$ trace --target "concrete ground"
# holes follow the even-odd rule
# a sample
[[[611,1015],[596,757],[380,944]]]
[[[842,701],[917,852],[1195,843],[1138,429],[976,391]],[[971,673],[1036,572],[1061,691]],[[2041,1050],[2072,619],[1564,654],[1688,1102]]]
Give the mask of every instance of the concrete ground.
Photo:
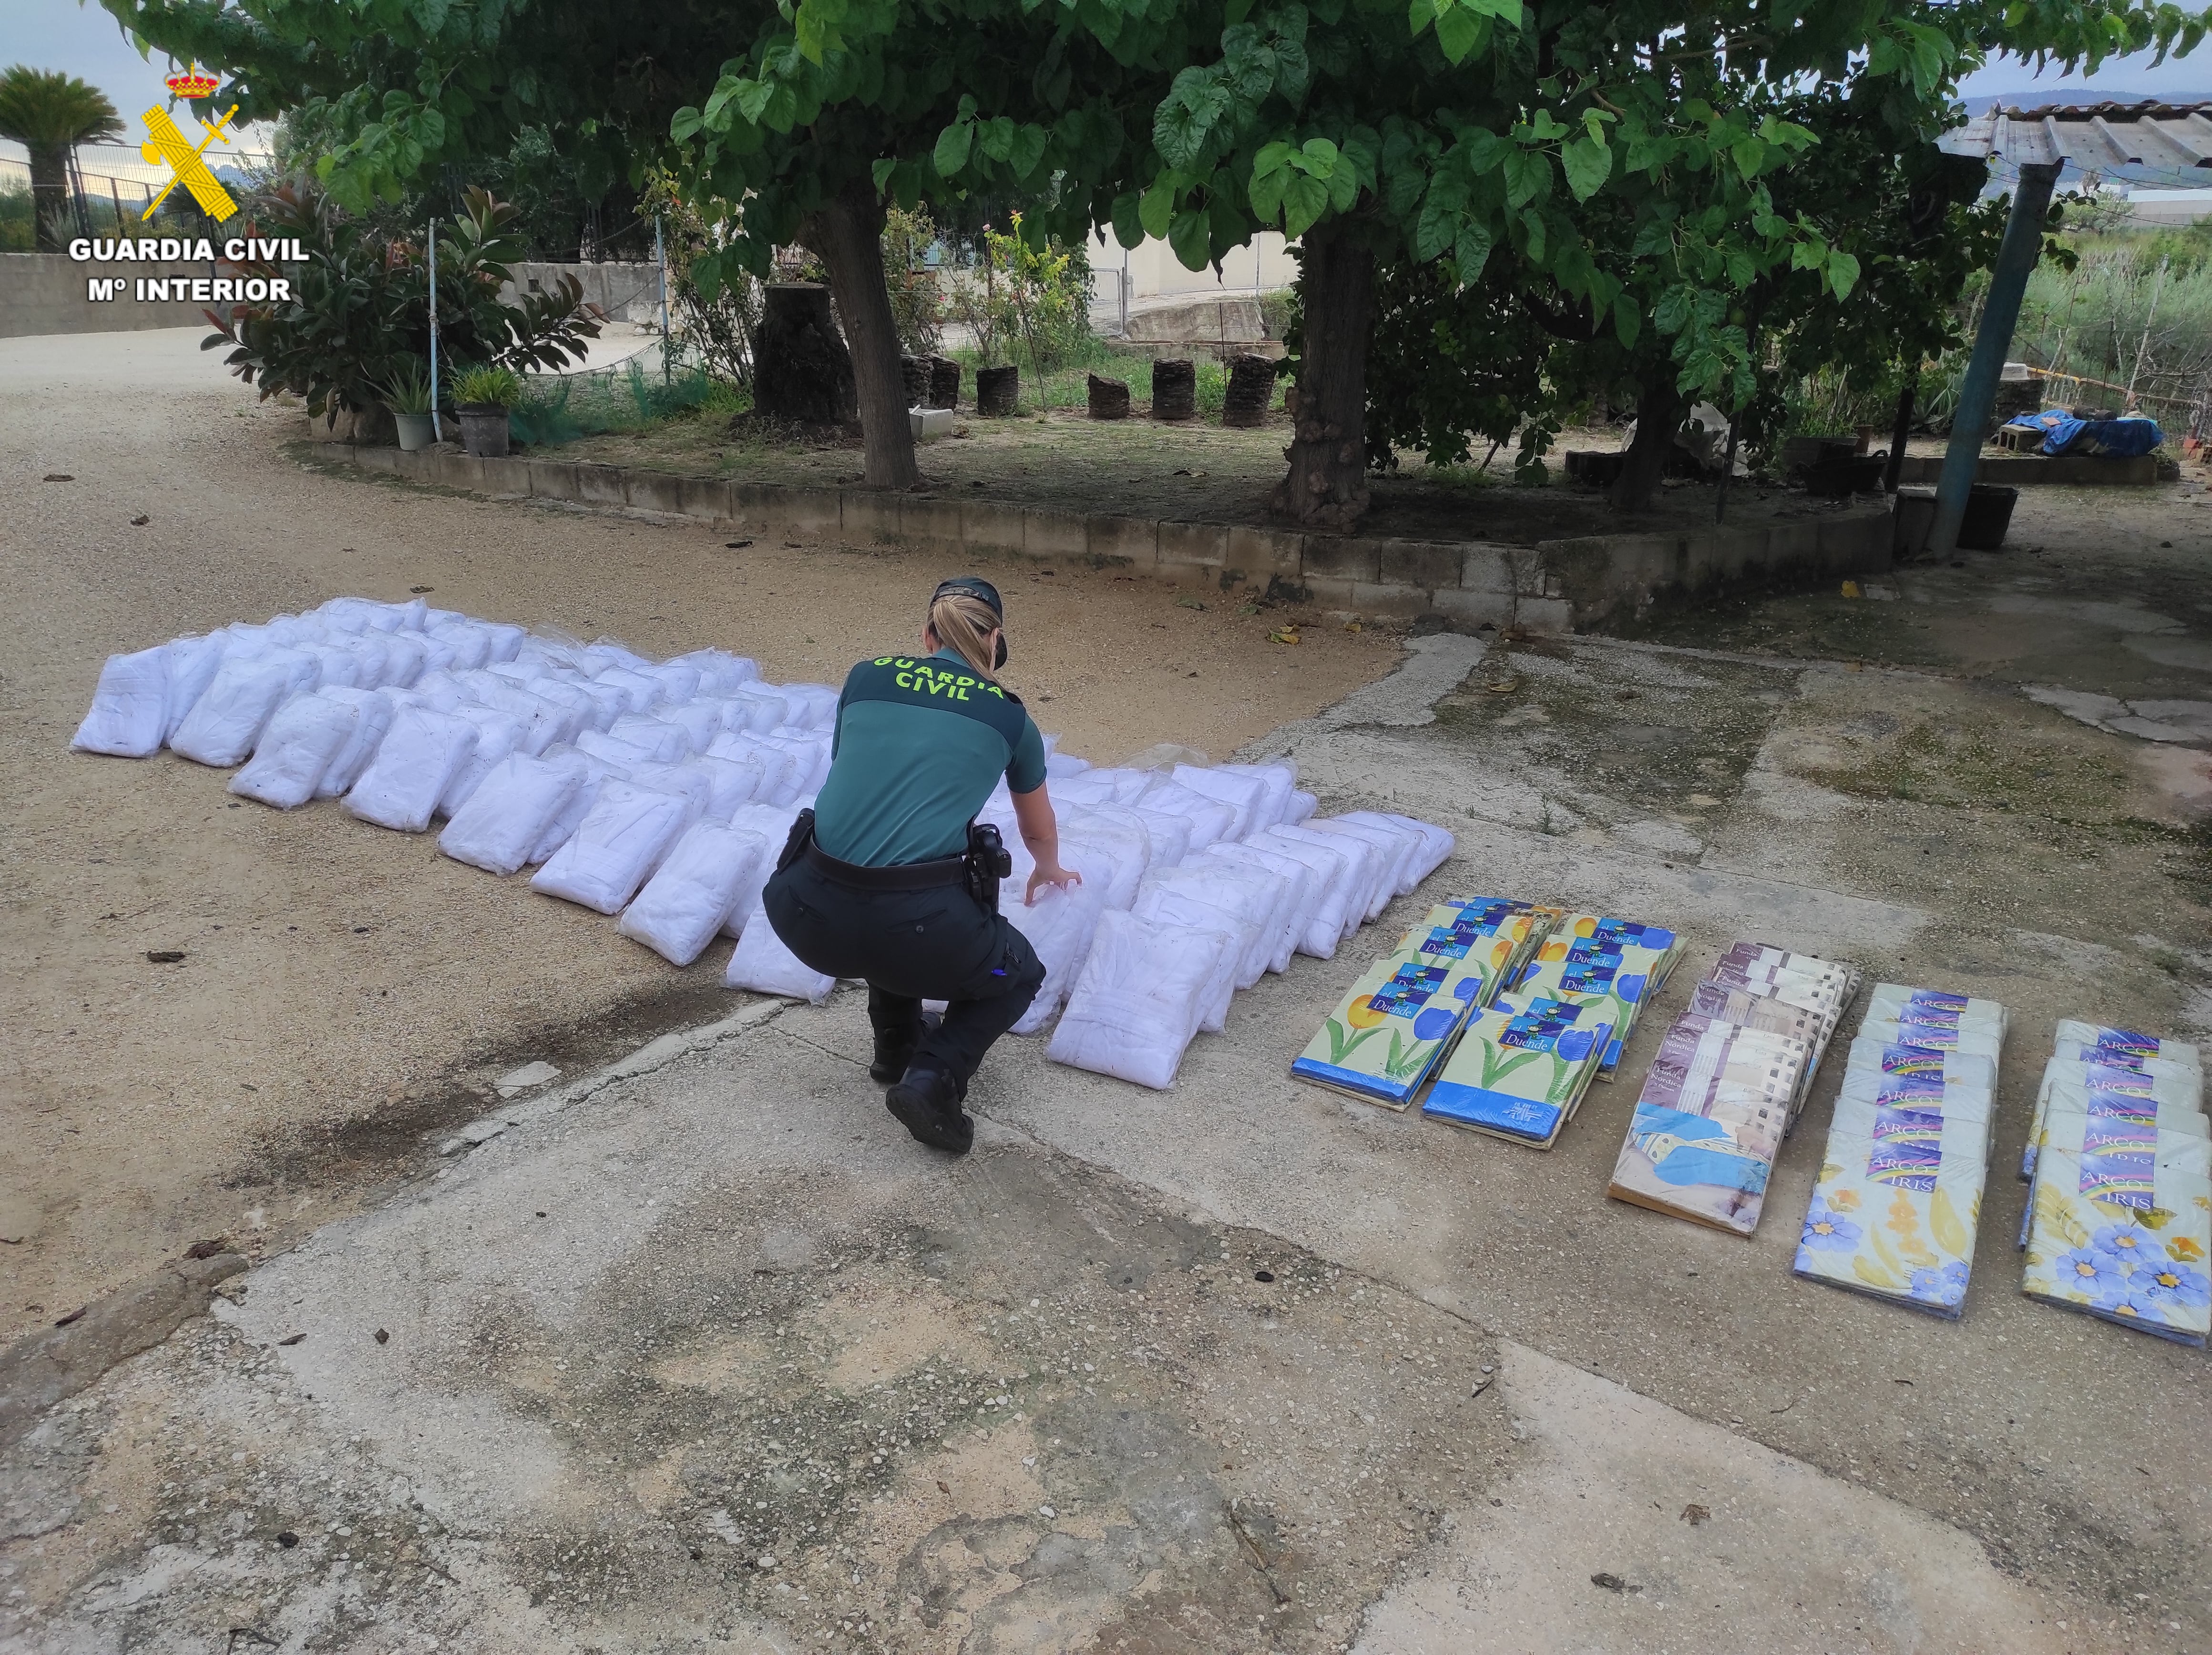
[[[2199,497],[2167,490],[2118,500],[2025,501],[2013,551],[1902,572],[1870,598],[1809,593],[1650,617],[1650,640],[1414,640],[1399,673],[1249,745],[1292,755],[1328,809],[1385,803],[1451,826],[1456,857],[1339,955],[1262,980],[1160,1094],[1047,1064],[1038,1041],[1008,1042],[977,1077],[978,1151],[954,1163],[915,1150],[866,1082],[864,1008],[849,990],[817,1009],[726,998],[705,1031],[502,1106],[505,1131],[447,1161],[421,1146],[393,1191],[228,1282],[213,1312],[21,1428],[0,1432],[0,1646],[38,1652],[532,1650],[2190,1651],[2212,1646],[2205,1355],[2029,1303],[2017,1294],[2018,1148],[2054,1019],[2082,1015],[2202,1038],[2212,1029],[2204,821],[2212,615]],[[1825,1074],[1748,1243],[1607,1201],[1602,1191],[1656,1028],[1543,1155],[1293,1085],[1287,1060],[1344,985],[1432,896],[1470,888],[1601,907],[1680,928],[1689,949],[1656,1023],[1729,940],[1750,936],[2001,999],[2014,1013],[1972,1290],[1956,1325],[1793,1279],[1788,1266],[1838,1076]]]

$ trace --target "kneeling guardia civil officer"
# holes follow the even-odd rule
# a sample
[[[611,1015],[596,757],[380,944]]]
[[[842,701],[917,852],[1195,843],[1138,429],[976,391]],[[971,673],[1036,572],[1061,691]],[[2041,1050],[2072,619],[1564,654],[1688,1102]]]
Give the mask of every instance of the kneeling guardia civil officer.
[[[848,673],[836,713],[831,769],[811,812],[802,812],[763,898],[763,910],[779,937],[804,963],[823,974],[866,980],[875,1043],[872,1077],[889,1085],[885,1103],[918,1142],[957,1154],[971,1147],[974,1124],[962,1108],[969,1082],[988,1048],[1018,1020],[1042,985],[1044,971],[1026,938],[997,912],[997,884],[1012,866],[995,828],[973,821],[1004,774],[1022,836],[1036,863],[1024,898],[1048,884],[1064,887],[1080,876],[1061,867],[1041,736],[1018,698],[994,678],[1007,658],[1001,597],[988,581],[964,577],[943,583],[932,597],[920,656],[864,660]],[[950,1002],[941,1023],[924,1019],[923,999]]]

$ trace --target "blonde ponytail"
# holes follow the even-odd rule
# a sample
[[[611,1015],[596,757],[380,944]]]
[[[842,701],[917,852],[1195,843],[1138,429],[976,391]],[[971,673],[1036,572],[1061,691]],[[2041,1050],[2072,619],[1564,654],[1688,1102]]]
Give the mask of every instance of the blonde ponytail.
[[[988,603],[971,593],[955,591],[939,597],[928,610],[927,626],[941,646],[951,649],[986,680],[994,680],[995,664],[990,638],[1001,627],[999,618]]]

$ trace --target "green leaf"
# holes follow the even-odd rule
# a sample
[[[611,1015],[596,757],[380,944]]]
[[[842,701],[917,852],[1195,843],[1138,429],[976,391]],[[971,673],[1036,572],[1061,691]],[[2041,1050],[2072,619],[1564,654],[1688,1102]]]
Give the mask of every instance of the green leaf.
[[[1631,295],[1623,294],[1613,300],[1613,315],[1617,336],[1624,348],[1632,349],[1640,334],[1643,318],[1639,308]]]
[[[1139,197],[1133,192],[1126,192],[1114,199],[1111,210],[1111,221],[1116,240],[1124,249],[1134,249],[1146,239],[1146,229],[1139,215]]]
[[[1248,185],[1248,198],[1255,216],[1265,223],[1273,224],[1279,215],[1285,186],[1292,174],[1287,167],[1279,162],[1272,167],[1265,167],[1266,154],[1264,150]]]
[[[1448,60],[1455,66],[1463,62],[1484,44],[1490,28],[1488,20],[1467,3],[1453,3],[1449,9],[1440,11],[1435,19],[1437,43]]]
[[[1208,214],[1194,207],[1176,215],[1169,228],[1168,239],[1170,248],[1185,268],[1196,272],[1206,268],[1210,259],[1212,237]]]
[[[1317,221],[1330,203],[1328,186],[1315,178],[1292,174],[1284,191],[1285,233],[1294,239]]]
[[[874,189],[881,195],[890,176],[899,165],[896,158],[879,158],[872,163],[872,175]]]
[[[962,170],[968,162],[975,130],[973,119],[963,118],[946,128],[937,141],[933,155],[933,166],[940,177],[950,178]]]
[[[1425,263],[1440,256],[1453,246],[1459,233],[1459,220],[1467,203],[1466,185],[1450,174],[1440,174],[1431,182],[1415,227],[1414,251],[1417,260]]]
[[[1522,27],[1523,19],[1522,9],[1519,0],[1460,0],[1461,4],[1486,16],[1494,18],[1516,29]]]
[[[1586,136],[1564,144],[1561,154],[1562,167],[1569,190],[1577,201],[1587,201],[1603,186],[1613,167],[1612,149],[1601,137]]]
[[[1838,300],[1846,299],[1862,274],[1860,262],[1855,256],[1838,249],[1831,252],[1827,260],[1826,271],[1828,282]]]
[[[749,124],[760,124],[775,88],[770,82],[744,79],[735,83],[733,100],[739,112]],[[714,98],[710,99],[708,107],[710,114],[714,112],[716,102],[722,97],[719,88]]]
[[[1756,137],[1747,136],[1738,141],[1730,147],[1730,155],[1741,176],[1747,180],[1757,176],[1764,163],[1768,147]]]
[[[693,137],[702,130],[704,121],[701,112],[697,107],[687,106],[680,109],[671,118],[671,138],[677,142],[684,142]]]
[[[1543,151],[1516,148],[1507,154],[1503,163],[1507,186],[1507,205],[1516,209],[1545,191],[1549,183],[1550,161]]]
[[[1461,288],[1471,286],[1480,276],[1492,248],[1493,238],[1489,226],[1476,224],[1461,227],[1453,255],[1456,278]]]
[[[1036,124],[1024,124],[1016,129],[1007,160],[1018,180],[1028,180],[1035,172],[1044,156],[1048,142],[1048,135],[1042,127]]]
[[[1015,126],[1011,118],[1001,115],[978,125],[977,138],[984,155],[994,161],[1006,161],[1011,157]]]
[[[1434,0],[1411,0],[1408,18],[1410,33],[1416,39],[1435,20],[1437,13]]]
[[[1164,239],[1168,234],[1175,211],[1176,195],[1169,174],[1164,174],[1142,196],[1139,209],[1139,221],[1146,235],[1154,239]]]

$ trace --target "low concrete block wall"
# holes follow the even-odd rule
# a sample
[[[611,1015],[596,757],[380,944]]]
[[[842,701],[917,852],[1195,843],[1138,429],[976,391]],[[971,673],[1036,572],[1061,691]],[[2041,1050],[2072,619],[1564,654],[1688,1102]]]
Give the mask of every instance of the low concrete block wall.
[[[2147,485],[2157,482],[2157,458],[2149,455],[2123,458],[2084,455],[2044,456],[2030,454],[1983,455],[1975,475],[1977,482],[2014,487],[2051,484],[2079,485]],[[1899,472],[1901,485],[1928,486],[1937,483],[1943,462],[1941,456],[1906,456]]]
[[[1775,526],[1683,534],[1600,536],[1524,545],[1310,534],[1288,529],[1060,512],[1004,502],[860,489],[829,490],[686,477],[649,470],[515,457],[501,458],[331,443],[319,455],[408,480],[510,499],[534,498],[724,524],[761,536],[905,545],[957,557],[972,552],[1121,568],[1216,595],[1276,593],[1341,612],[1405,620],[1436,614],[1462,632],[1487,625],[1557,634],[1635,612],[1661,595],[1748,579],[1762,583],[1882,573],[1891,566],[1891,518],[1887,503]]]
[[[99,264],[76,262],[64,254],[0,253],[0,337],[136,330],[206,324],[205,306],[185,301],[139,302],[131,297],[138,276],[212,276],[218,273],[213,264]],[[88,298],[88,281],[122,279],[118,295],[105,301]]]

